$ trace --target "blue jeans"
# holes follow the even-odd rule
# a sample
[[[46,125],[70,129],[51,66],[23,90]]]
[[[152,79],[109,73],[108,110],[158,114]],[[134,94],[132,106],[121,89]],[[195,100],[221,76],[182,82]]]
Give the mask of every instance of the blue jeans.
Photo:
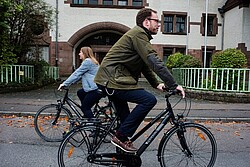
[[[79,98],[81,102],[81,109],[84,114],[85,117],[88,118],[93,118],[94,116],[94,115],[91,109],[103,96],[104,95],[102,95],[95,90],[88,92],[86,92],[82,89],[81,89],[77,91],[77,95]]]
[[[113,93],[110,97],[111,99],[114,103],[116,109],[121,120],[121,125],[118,130],[120,133],[128,137],[132,137],[136,130],[149,112],[156,104],[157,102],[157,98],[156,100],[155,96],[148,92],[143,89],[129,90],[118,90],[108,89],[106,90],[110,93],[114,92]],[[135,108],[130,112],[128,104],[128,102],[136,103],[137,104]]]

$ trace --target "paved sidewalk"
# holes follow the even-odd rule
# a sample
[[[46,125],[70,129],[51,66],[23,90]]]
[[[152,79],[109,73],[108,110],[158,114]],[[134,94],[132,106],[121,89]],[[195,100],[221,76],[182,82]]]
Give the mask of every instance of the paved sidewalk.
[[[40,89],[23,92],[10,93],[4,94],[0,94],[0,114],[5,114],[28,115],[34,115],[38,109],[47,104],[56,103],[56,100],[60,97],[57,95],[63,95],[63,93],[56,90],[59,84],[55,84]],[[188,99],[187,105],[188,109],[191,103],[191,109],[187,118],[190,120],[202,120],[225,121],[245,121],[250,122],[250,103],[228,103],[213,101],[209,101],[192,99]],[[158,101],[157,105],[154,108],[148,115],[147,118],[152,118],[163,109],[165,108],[165,102],[164,93],[154,89],[147,85],[144,81],[141,85],[151,92],[157,97]],[[79,84],[70,86],[70,95],[74,100],[79,101],[76,95],[76,91],[82,86]],[[184,99],[179,104],[174,107],[174,113],[180,113],[184,110],[185,106]],[[173,105],[181,98],[176,96],[170,98]],[[130,104],[131,108],[134,107],[134,104]]]

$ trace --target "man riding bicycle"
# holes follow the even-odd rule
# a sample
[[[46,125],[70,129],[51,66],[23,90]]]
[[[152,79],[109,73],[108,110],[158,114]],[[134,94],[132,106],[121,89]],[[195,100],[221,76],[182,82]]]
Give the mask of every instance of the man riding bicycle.
[[[177,85],[172,75],[158,56],[156,51],[154,50],[150,41],[153,35],[157,34],[159,27],[160,27],[157,12],[148,8],[143,8],[138,13],[136,17],[136,26],[123,35],[113,46],[109,51],[103,60],[97,73],[95,79],[95,81],[100,89],[107,92],[107,93],[113,101],[121,120],[121,125],[112,139],[111,142],[118,147],[127,152],[133,153],[137,151],[137,150],[129,140],[135,132],[148,113],[157,103],[155,96],[141,88],[138,87],[138,80],[141,74],[141,72],[151,85],[153,87],[162,90],[166,86],[171,89],[179,89],[184,98],[185,97],[185,93],[181,85]],[[136,107],[130,112],[128,102],[137,103]],[[155,76],[154,72],[161,78],[164,83],[160,83]]]

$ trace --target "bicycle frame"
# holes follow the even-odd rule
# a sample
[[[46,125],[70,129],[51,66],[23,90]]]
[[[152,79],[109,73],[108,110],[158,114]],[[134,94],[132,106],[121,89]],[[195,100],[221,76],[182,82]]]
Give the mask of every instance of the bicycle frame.
[[[166,105],[167,107],[159,114],[153,119],[145,126],[130,139],[133,142],[138,138],[145,132],[153,125],[158,121],[164,116],[165,116],[160,122],[160,123],[156,128],[149,136],[139,148],[137,152],[136,151],[136,155],[140,156],[152,142],[157,136],[160,132],[170,120],[172,121],[175,126],[179,126],[174,115],[171,104],[170,103],[168,98],[172,95],[170,94],[168,95],[166,95]],[[111,129],[118,117],[119,116],[116,116],[107,130],[104,136],[106,136]],[[102,142],[101,140],[95,145],[97,146],[93,149],[91,154],[95,154],[100,146]],[[114,109],[116,113],[117,112],[115,107],[112,103]]]
[[[170,120],[176,125],[174,122],[176,122],[175,119],[171,104],[170,103],[168,99],[169,95],[167,98],[166,96],[166,105],[167,107],[159,114],[153,119],[145,126],[130,139],[133,142],[138,138],[145,132],[153,125],[163,117],[164,117],[160,122],[160,123],[156,128],[149,136],[139,148],[137,152],[136,151],[136,155],[140,156],[153,141],[165,126]]]
[[[81,106],[81,105],[76,102],[68,96],[69,92],[69,89],[68,88],[64,88],[64,89],[66,92],[62,100],[60,99],[61,100],[57,100],[57,101],[59,105],[60,106],[64,105],[66,103],[72,110],[77,116],[77,117],[81,119],[84,118],[82,114],[80,113],[76,107],[78,107],[80,110]],[[93,112],[100,110],[101,108],[98,103],[96,103],[93,110],[95,111]]]
[[[66,92],[62,101],[60,100],[59,99],[59,104],[61,101],[62,106],[63,105],[66,103],[72,110],[77,116],[77,117],[82,118],[83,118],[83,117],[78,110],[77,110],[75,106],[76,106],[80,109],[81,106],[76,102],[74,101],[69,97],[68,96],[68,89],[64,89],[66,90]]]

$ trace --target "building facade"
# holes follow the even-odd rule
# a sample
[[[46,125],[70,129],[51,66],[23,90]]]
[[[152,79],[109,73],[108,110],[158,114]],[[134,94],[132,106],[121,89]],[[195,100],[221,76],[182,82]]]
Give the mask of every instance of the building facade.
[[[54,7],[58,9],[56,25],[49,31],[50,41],[43,48],[43,54],[47,55],[46,60],[51,64],[59,67],[61,76],[71,74],[73,70],[80,65],[79,53],[81,46],[90,46],[93,50],[98,60],[101,61],[111,47],[126,31],[135,26],[135,17],[137,13],[141,8],[148,7],[156,10],[161,21],[161,27],[157,35],[151,41],[162,60],[166,61],[168,56],[173,53],[178,52],[186,54],[190,54],[200,59],[204,67],[210,67],[212,53],[229,48],[236,48],[240,49],[246,54],[248,61],[248,67],[250,67],[250,9],[248,0],[167,0],[52,0],[44,0]],[[206,23],[206,17],[208,18]]]

